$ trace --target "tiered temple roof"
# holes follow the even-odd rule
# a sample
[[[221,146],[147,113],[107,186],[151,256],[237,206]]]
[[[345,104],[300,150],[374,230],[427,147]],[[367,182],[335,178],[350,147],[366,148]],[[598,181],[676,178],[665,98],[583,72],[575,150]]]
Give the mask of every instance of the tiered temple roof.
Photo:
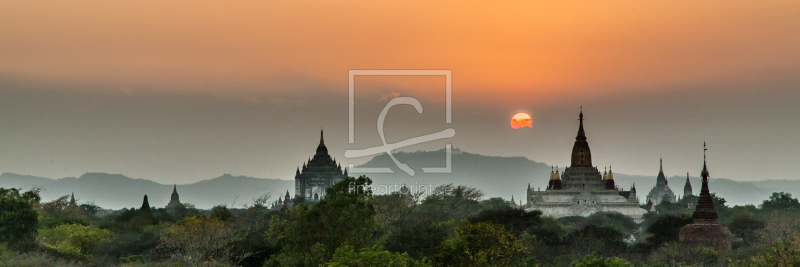
[[[324,142],[324,137],[322,129],[320,132],[320,142],[313,157],[306,163],[304,163],[302,169],[298,168],[296,172],[295,180],[296,182],[295,195],[304,197],[309,200],[317,200],[324,197],[325,189],[342,180],[347,176],[347,170],[343,171],[341,165],[328,154],[328,150]]]

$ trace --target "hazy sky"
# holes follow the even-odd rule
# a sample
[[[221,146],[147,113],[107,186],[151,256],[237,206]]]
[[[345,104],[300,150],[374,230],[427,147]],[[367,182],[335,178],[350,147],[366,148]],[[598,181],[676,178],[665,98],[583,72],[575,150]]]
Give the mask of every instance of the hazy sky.
[[[446,141],[467,152],[501,156],[522,156],[550,164],[567,165],[577,126],[577,113],[583,105],[587,134],[596,166],[612,165],[617,173],[656,175],[662,155],[667,175],[697,174],[702,166],[702,142],[709,143],[709,166],[712,176],[739,180],[800,179],[800,117],[800,1],[604,1],[508,1],[499,3],[480,1],[234,1],[18,1],[4,3],[0,11],[0,171],[57,178],[92,172],[110,172],[167,183],[188,183],[225,174],[291,179],[297,166],[313,154],[321,127],[325,128],[328,148],[339,161],[359,163],[366,159],[344,159],[344,150],[380,145],[375,128],[376,116],[392,96],[415,96],[423,103],[423,115],[406,106],[393,108],[386,120],[387,141],[393,142],[451,127],[456,130],[456,138],[405,148],[411,151],[443,148]],[[444,125],[444,77],[361,77],[356,79],[356,144],[348,144],[348,73],[352,69],[452,69],[453,93],[453,124]],[[513,129],[508,125],[512,114],[528,111],[533,118],[533,128]]]

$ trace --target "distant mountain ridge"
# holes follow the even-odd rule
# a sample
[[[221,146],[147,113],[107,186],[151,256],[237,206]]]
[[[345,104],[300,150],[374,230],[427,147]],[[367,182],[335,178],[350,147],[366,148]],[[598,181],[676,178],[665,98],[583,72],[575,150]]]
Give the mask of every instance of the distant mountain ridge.
[[[394,174],[365,174],[373,179],[375,185],[438,185],[450,183],[471,186],[481,189],[485,194],[485,198],[500,197],[509,200],[513,194],[515,200],[525,203],[527,184],[536,190],[546,188],[551,166],[521,157],[503,157],[474,154],[453,149],[452,160],[452,174],[424,174],[421,167],[445,167],[445,151],[394,152],[396,158],[415,170],[416,175],[412,177],[398,169],[387,154],[379,155],[359,167],[388,167],[394,170]],[[29,189],[35,186],[43,188],[42,198],[48,201],[74,192],[79,203],[92,202],[101,207],[114,209],[140,207],[144,193],[148,195],[150,206],[163,207],[168,203],[173,184],[163,184],[148,180],[131,178],[120,174],[87,173],[78,178],[71,177],[55,179],[8,173],[3,173],[0,177],[0,187]],[[206,209],[220,204],[240,206],[267,192],[271,193],[273,200],[283,196],[287,190],[294,196],[294,180],[266,179],[226,174],[222,176],[189,184],[177,185],[181,203],[191,203],[200,208]],[[726,199],[729,205],[759,204],[774,192],[789,192],[795,197],[800,196],[800,180],[770,180],[750,182],[737,181],[721,178],[711,178],[710,183],[711,191]],[[642,201],[655,184],[657,169],[652,176],[640,175],[631,175],[615,172],[615,183],[626,191],[635,183],[638,197]],[[669,186],[676,195],[682,195],[686,176],[672,176],[667,178]],[[695,196],[700,192],[700,177],[690,177]],[[350,176],[361,175],[351,171]]]
[[[173,185],[162,184],[148,180],[131,178],[120,174],[94,173],[87,173],[78,178],[70,177],[58,179],[54,179],[9,173],[3,173],[0,177],[0,187],[29,189],[35,187],[43,187],[42,196],[43,200],[48,201],[74,192],[75,196],[79,203],[91,202],[103,208],[121,209],[141,206],[143,196],[147,194],[150,205],[156,207],[163,207],[168,203],[173,189]],[[288,180],[256,178],[226,174],[219,177],[190,184],[176,185],[182,203],[190,203],[204,209],[223,204],[230,206],[252,202],[252,199],[269,192],[274,200],[285,195],[286,190],[293,191],[294,181]]]

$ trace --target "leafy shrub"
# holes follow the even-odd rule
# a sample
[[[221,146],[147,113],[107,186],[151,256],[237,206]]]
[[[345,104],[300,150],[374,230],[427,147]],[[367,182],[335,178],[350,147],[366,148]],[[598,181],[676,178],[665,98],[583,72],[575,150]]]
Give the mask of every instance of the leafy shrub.
[[[731,266],[753,267],[782,266],[800,266],[800,235],[790,238],[789,238],[776,241],[773,246],[766,248],[762,253],[747,260],[740,261],[733,264]]]
[[[570,266],[577,267],[633,267],[634,265],[627,261],[616,257],[609,257],[607,258],[599,256],[595,253],[586,256],[580,261],[574,261]]]
[[[125,257],[120,257],[120,262],[123,263],[144,263],[146,262],[144,257],[140,255],[131,255],[133,256]]]
[[[391,267],[432,266],[424,258],[420,261],[412,259],[407,253],[393,253],[379,248],[378,246],[366,247],[356,251],[354,247],[350,246],[342,246],[337,248],[333,256],[332,260],[322,266],[331,267]]]
[[[16,189],[9,190],[0,188],[0,242],[10,242],[14,243],[32,240],[35,236],[38,223],[38,214],[34,207],[34,203],[31,203],[30,196],[26,197],[29,192],[20,195]]]
[[[680,228],[693,222],[692,218],[687,215],[681,215],[677,216],[673,215],[667,215],[659,218],[646,229],[649,236],[646,241],[652,250],[665,243],[672,242],[677,242],[679,239],[679,234]]]
[[[111,232],[104,229],[76,224],[64,224],[51,229],[40,229],[38,240],[43,243],[45,243],[48,248],[52,248],[61,253],[68,254],[74,254],[89,255],[94,245],[111,237]]]
[[[16,256],[4,259],[0,259],[0,266],[26,266],[37,267],[41,266],[54,267],[74,267],[83,266],[79,262],[72,260],[59,259],[59,258],[52,256],[45,252],[32,252],[16,255]]]
[[[442,246],[442,252],[435,258],[435,262],[442,265],[465,266],[517,266],[523,262],[524,248],[518,240],[511,234],[506,231],[503,226],[484,222],[472,224],[467,221],[463,221],[456,232],[457,237],[446,241]]]

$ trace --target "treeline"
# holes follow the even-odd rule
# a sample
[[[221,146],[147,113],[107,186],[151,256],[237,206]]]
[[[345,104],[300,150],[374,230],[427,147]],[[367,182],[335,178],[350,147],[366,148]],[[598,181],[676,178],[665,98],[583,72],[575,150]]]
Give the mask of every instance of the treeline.
[[[147,207],[108,211],[89,204],[71,206],[66,196],[50,202],[42,202],[37,190],[23,192],[13,189],[0,189],[0,266],[700,266],[800,266],[800,203],[788,193],[775,193],[759,206],[726,206],[724,199],[713,196],[720,223],[726,225],[734,235],[732,251],[720,251],[709,248],[683,248],[678,243],[678,230],[690,222],[696,199],[686,198],[676,203],[664,202],[645,215],[642,224],[618,213],[596,213],[588,217],[551,218],[538,211],[526,212],[499,198],[484,199],[481,190],[467,186],[445,185],[438,187],[428,195],[395,193],[387,195],[374,195],[363,187],[371,184],[371,179],[363,177],[349,178],[327,189],[325,197],[318,202],[295,199],[293,207],[274,210],[267,206],[269,195],[238,208],[219,206],[209,210],[198,210],[187,204],[170,210]]]

